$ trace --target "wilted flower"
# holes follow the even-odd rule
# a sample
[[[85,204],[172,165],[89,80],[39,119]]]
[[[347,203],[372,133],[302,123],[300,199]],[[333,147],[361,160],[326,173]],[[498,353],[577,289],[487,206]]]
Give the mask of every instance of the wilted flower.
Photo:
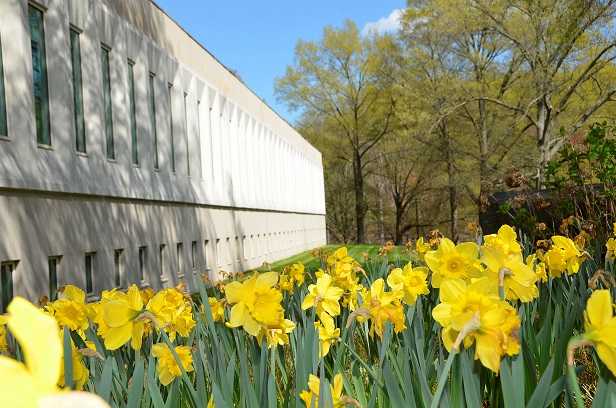
[[[329,352],[331,345],[337,341],[340,337],[340,328],[336,328],[334,320],[332,317],[324,313],[320,318],[320,322],[315,322],[315,328],[318,330],[320,343],[320,356],[325,357]]]
[[[609,290],[598,290],[593,292],[588,301],[585,313],[585,331],[584,338],[592,343],[597,351],[598,356],[616,377],[616,316],[614,316],[612,300],[611,295]]]
[[[607,259],[612,260],[616,259],[616,239],[614,238],[609,238],[606,243],[607,254],[606,255]]]
[[[169,385],[173,380],[181,375],[181,370],[169,347],[163,343],[157,343],[152,346],[152,355],[157,358],[157,363],[156,368],[160,383],[164,386]],[[183,368],[186,372],[190,372],[194,370],[193,365],[193,361],[190,347],[186,346],[176,346],[175,349]]]
[[[483,365],[498,374],[501,358],[505,355],[514,355],[519,352],[520,346],[518,335],[520,320],[514,308],[504,301],[500,300],[494,282],[487,278],[480,278],[469,284],[460,280],[449,280],[444,282],[440,290],[440,303],[432,311],[433,318],[443,327],[442,334],[443,343],[449,352],[463,340],[464,348],[469,348],[475,342],[475,359],[479,359]]]
[[[309,292],[304,299],[302,303],[302,309],[305,310],[312,307],[316,307],[316,315],[321,316],[324,312],[332,316],[336,316],[340,314],[340,309],[339,300],[344,291],[340,288],[332,285],[332,277],[328,274],[324,274],[317,279],[317,283],[309,285],[308,290]]]
[[[261,273],[263,274],[256,273],[251,277],[243,282],[235,281],[225,285],[225,292],[227,303],[233,305],[231,309],[229,322],[225,324],[231,328],[241,327],[251,335],[257,337],[262,330],[281,327],[283,319],[283,309],[281,305],[282,295],[280,291],[274,288],[278,281],[278,274],[274,272]]]
[[[408,305],[414,305],[419,295],[425,295],[429,293],[427,283],[428,269],[424,267],[417,267],[413,268],[410,262],[405,265],[403,269],[396,268],[391,271],[387,278],[387,284],[395,291],[399,291],[403,293],[402,301]]]
[[[464,242],[457,245],[447,238],[442,238],[438,250],[426,252],[425,259],[428,266],[433,272],[432,279],[432,286],[438,288],[444,280],[457,279],[468,280],[472,278],[476,278],[481,276],[478,259],[479,249],[475,243],[471,242]]]

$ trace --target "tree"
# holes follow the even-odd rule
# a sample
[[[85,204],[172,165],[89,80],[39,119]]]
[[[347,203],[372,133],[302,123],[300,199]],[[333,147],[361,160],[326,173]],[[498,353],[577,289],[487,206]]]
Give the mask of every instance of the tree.
[[[394,78],[390,55],[397,45],[389,36],[362,37],[356,25],[348,20],[341,29],[325,27],[322,40],[315,42],[298,41],[295,51],[295,63],[288,67],[284,76],[276,80],[276,92],[279,99],[286,102],[292,110],[300,110],[304,116],[326,121],[332,131],[328,134],[336,139],[337,148],[336,155],[350,164],[352,169],[355,210],[356,242],[365,242],[365,219],[367,211],[365,192],[365,178],[369,153],[391,132],[395,106],[395,101],[390,91]]]

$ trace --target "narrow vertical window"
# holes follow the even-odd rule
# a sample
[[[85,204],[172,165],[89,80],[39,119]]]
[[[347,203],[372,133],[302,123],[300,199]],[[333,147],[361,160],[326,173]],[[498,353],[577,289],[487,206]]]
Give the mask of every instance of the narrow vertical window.
[[[0,136],[8,136],[7,114],[6,107],[5,91],[4,80],[3,63],[2,54],[2,44],[0,39]]]
[[[139,165],[139,157],[138,148],[137,131],[136,116],[135,95],[134,70],[134,62],[128,59],[128,69],[129,91],[130,125],[131,139],[131,143],[132,163],[135,165]]]
[[[170,133],[171,155],[171,166],[172,172],[176,172],[175,159],[174,133],[173,118],[173,109],[172,92],[173,84],[168,83],[168,88],[169,106],[170,124]]]
[[[154,169],[157,170],[159,169],[158,142],[156,112],[155,97],[155,74],[151,73],[149,75],[149,106],[151,126],[153,138],[154,152]]]
[[[83,102],[82,76],[80,42],[80,33],[73,29],[70,29],[71,63],[72,61],[72,78],[74,118],[74,122],[76,150],[77,152],[86,153],[86,145],[85,126]]]
[[[49,285],[49,299],[52,301],[57,299],[58,281],[58,268],[61,257],[53,256],[48,258],[48,263]]]
[[[92,294],[94,291],[93,282],[93,278],[95,263],[95,259],[96,253],[92,252],[90,253],[86,253],[85,258],[85,268],[86,290],[87,294]]]
[[[147,255],[147,247],[143,246],[138,249],[139,268],[138,273],[139,271],[139,279],[141,283],[145,282],[145,278],[146,272],[145,274]]]
[[[162,243],[159,247],[159,255],[160,273],[160,277],[163,282],[167,280],[166,273],[166,245]]]
[[[197,268],[197,241],[192,241],[191,250],[191,256],[192,268],[193,270]]]
[[[14,262],[8,262],[0,264],[0,313],[6,313],[8,305],[11,301],[13,297],[13,273],[15,269],[16,263]]]
[[[116,249],[114,252],[114,283],[116,288],[123,288],[124,272],[124,249]]]
[[[29,14],[29,22],[31,38],[32,65],[33,73],[33,88],[34,110],[36,126],[37,143],[44,145],[51,145],[49,110],[48,84],[45,43],[44,20],[43,12],[30,4],[28,8]]]
[[[186,153],[187,171],[187,175],[190,176],[190,163],[189,140],[188,118],[187,113],[187,93],[184,93],[184,117],[185,139]]]
[[[110,49],[102,45],[101,50],[102,73],[104,120],[104,125],[106,145],[106,157],[111,160],[115,160],[115,151],[113,129],[113,118],[111,92],[110,71]]]
[[[184,272],[183,251],[183,243],[179,242],[181,243],[177,243],[177,255],[178,265],[177,263],[178,269],[178,277],[180,278],[184,276]]]
[[[208,267],[208,256],[209,244],[209,240],[206,240],[204,241],[203,254],[204,268],[207,269]]]

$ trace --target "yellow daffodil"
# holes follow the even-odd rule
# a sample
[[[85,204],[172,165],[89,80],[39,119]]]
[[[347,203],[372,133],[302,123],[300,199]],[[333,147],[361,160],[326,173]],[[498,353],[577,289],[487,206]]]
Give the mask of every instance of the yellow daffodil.
[[[287,292],[293,292],[294,288],[294,282],[292,278],[288,275],[284,274],[281,274],[279,278],[279,286],[282,291]]]
[[[396,268],[391,271],[387,278],[387,284],[395,291],[401,291],[403,295],[402,301],[408,305],[414,305],[419,295],[425,295],[429,293],[427,282],[428,270],[424,267],[419,267],[413,268],[410,262],[402,268]]]
[[[320,343],[320,356],[325,357],[329,352],[331,345],[337,341],[340,337],[340,328],[336,328],[335,323],[333,318],[326,314],[323,314],[320,318],[320,322],[315,322],[315,328],[318,330]]]
[[[417,254],[422,261],[425,259],[425,254],[432,249],[429,243],[425,243],[423,237],[419,237],[417,240],[415,245]]]
[[[220,300],[215,297],[208,297],[208,304],[209,304],[213,320],[216,322],[220,322],[224,321],[224,300]]]
[[[432,271],[432,286],[438,289],[443,281],[451,279],[457,279],[468,280],[479,277],[481,274],[478,260],[479,248],[474,242],[464,242],[456,245],[450,240],[446,238],[441,238],[439,247],[434,251],[428,251],[425,255],[425,262]]]
[[[565,270],[569,276],[578,272],[580,265],[584,258],[584,257],[573,241],[567,237],[561,236],[553,236],[552,239],[553,245],[546,253],[544,257],[550,274],[554,277],[560,277]]]
[[[67,285],[59,290],[57,300],[46,304],[45,309],[49,314],[55,317],[60,327],[67,327],[71,330],[77,332],[85,340],[85,331],[89,325],[86,302],[86,295],[84,291],[72,285]]]
[[[608,260],[612,260],[616,259],[616,239],[614,238],[609,238],[606,243],[606,246],[607,252],[606,256]]]
[[[364,290],[362,294],[363,305],[355,313],[361,316],[366,314],[371,321],[370,335],[376,333],[379,337],[383,338],[384,326],[386,322],[391,322],[394,326],[394,331],[398,333],[405,329],[404,316],[404,311],[400,300],[403,295],[401,291],[395,291],[385,292],[385,283],[383,279],[379,278],[371,285],[370,290]]]
[[[144,305],[147,305],[150,300],[154,295],[155,293],[153,289],[149,287],[145,287],[145,288],[140,289],[140,294]]]
[[[358,263],[350,256],[348,255],[348,251],[346,247],[341,247],[327,258],[328,272],[332,279],[332,285],[345,290],[351,290],[358,282],[356,271],[359,267]],[[317,272],[317,277],[320,277],[323,272],[322,270],[321,273]]]
[[[518,257],[522,257],[522,249],[517,240],[517,234],[511,226],[507,225],[502,225],[496,234],[492,234],[484,236],[484,248],[495,248],[499,250],[507,256],[511,255]]]
[[[260,274],[256,273],[251,277],[243,282],[234,281],[224,286],[224,290],[226,297],[227,303],[233,306],[230,313],[230,320],[226,323],[228,327],[236,328],[241,326],[247,332],[253,336],[258,337],[261,331],[270,328],[277,328],[281,327],[283,319],[283,309],[281,305],[282,297],[281,292],[274,287],[278,281],[278,274],[274,272],[269,272]]]
[[[137,350],[141,348],[143,334],[145,323],[144,319],[139,318],[143,311],[143,304],[141,295],[136,285],[131,285],[126,293],[117,291],[109,292],[109,297],[101,299],[100,306],[100,312],[102,317],[100,320],[98,333],[103,337],[105,346],[109,350],[114,350],[119,348],[130,341],[133,349]]]
[[[282,346],[289,344],[289,334],[294,330],[296,326],[294,322],[287,319],[283,319],[279,327],[271,327],[262,331],[257,337],[260,343],[262,337],[264,332],[267,341],[268,349],[279,345]]]
[[[526,260],[526,264],[529,268],[535,272],[537,282],[544,282],[544,283],[548,281],[547,272],[547,268],[544,262],[540,260],[538,254],[532,254],[527,256]]]
[[[593,292],[588,301],[585,313],[585,331],[584,338],[593,344],[599,357],[612,373],[616,377],[616,316],[614,316],[612,300],[611,295],[609,290],[597,290]]]
[[[464,347],[469,348],[475,342],[475,359],[479,359],[483,365],[498,374],[501,359],[503,355],[514,355],[518,353],[520,346],[518,336],[520,321],[515,310],[506,301],[501,301],[497,293],[497,288],[493,280],[486,277],[476,280],[470,284],[460,280],[451,280],[445,281],[440,289],[440,303],[432,311],[433,318],[443,327],[442,334],[442,339],[447,350],[451,352],[453,346],[462,332]]]
[[[308,290],[309,292],[304,299],[302,303],[302,309],[305,310],[315,306],[316,310],[316,314],[320,316],[324,313],[326,313],[333,317],[340,314],[340,308],[339,299],[343,294],[343,290],[340,288],[332,285],[332,277],[328,274],[324,274],[317,279],[317,283],[309,285]]]
[[[7,333],[6,326],[8,319],[6,316],[0,315],[0,354],[8,351]]]
[[[83,362],[83,358],[76,346],[71,338],[71,355],[73,371],[72,376],[76,390],[82,390],[89,377],[89,371]],[[64,364],[61,364],[61,367],[58,384],[62,389],[65,385]],[[63,330],[60,330],[60,338],[63,345],[64,340],[64,334]],[[64,350],[62,346],[62,358],[63,360]]]
[[[26,408],[70,406],[109,407],[106,403],[94,394],[59,391],[57,384],[61,372],[62,360],[62,344],[57,323],[55,319],[22,298],[16,296],[8,307],[7,325],[11,332],[19,343],[25,357],[25,364],[4,356],[0,356],[0,406]]]
[[[487,247],[483,246],[481,252],[481,260],[486,267],[487,275],[492,279],[500,283],[502,282],[506,299],[513,300],[520,300],[523,302],[528,302],[534,299],[538,296],[538,289],[536,285],[537,277],[535,273],[528,265],[523,262],[520,254],[511,252],[507,253],[503,252],[503,247],[497,246]]]
[[[320,379],[311,373],[308,382],[308,390],[305,390],[300,393],[300,398],[305,404],[306,408],[318,408],[320,385]],[[332,400],[334,408],[340,408],[346,405],[344,398],[342,394],[343,388],[343,381],[341,373],[334,376],[333,384],[330,385]]]
[[[156,370],[161,384],[165,386],[169,385],[173,380],[181,375],[181,370],[168,346],[163,343],[157,343],[152,346],[152,355],[157,358]],[[183,367],[186,372],[190,372],[194,370],[192,356],[190,347],[186,346],[176,346],[175,350]]]
[[[205,408],[216,408],[214,400],[213,395],[211,395],[208,401],[207,407]]]
[[[174,341],[177,334],[183,337],[188,337],[196,324],[193,318],[192,311],[192,303],[182,292],[175,288],[168,288],[157,292],[150,300],[147,305],[146,309],[153,314],[158,325],[168,333],[170,341]]]
[[[289,276],[294,282],[297,286],[301,285],[304,283],[305,275],[305,268],[303,264],[301,263],[294,263],[289,269]]]

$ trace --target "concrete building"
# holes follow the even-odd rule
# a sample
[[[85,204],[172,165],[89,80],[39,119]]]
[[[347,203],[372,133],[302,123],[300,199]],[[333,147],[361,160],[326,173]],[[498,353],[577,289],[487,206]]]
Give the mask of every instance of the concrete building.
[[[0,0],[0,282],[2,309],[13,294],[34,298],[53,294],[56,287],[69,283],[79,285],[93,295],[107,288],[135,283],[157,287],[176,285],[183,277],[189,284],[195,273],[206,272],[216,279],[220,270],[235,271],[254,267],[326,243],[323,177],[321,155],[244,84],[150,0]]]

